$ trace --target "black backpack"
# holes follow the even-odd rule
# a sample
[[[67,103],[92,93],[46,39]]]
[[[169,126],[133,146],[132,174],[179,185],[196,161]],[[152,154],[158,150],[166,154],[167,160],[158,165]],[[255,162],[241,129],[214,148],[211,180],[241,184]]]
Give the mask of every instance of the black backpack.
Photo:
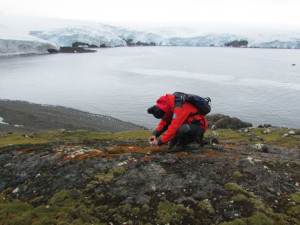
[[[207,115],[211,110],[211,108],[210,104],[211,100],[209,97],[203,98],[199,96],[180,92],[176,92],[172,94],[175,96],[175,104],[176,102],[180,102],[183,104],[184,102],[188,102],[194,105],[198,110],[197,114],[203,115]]]

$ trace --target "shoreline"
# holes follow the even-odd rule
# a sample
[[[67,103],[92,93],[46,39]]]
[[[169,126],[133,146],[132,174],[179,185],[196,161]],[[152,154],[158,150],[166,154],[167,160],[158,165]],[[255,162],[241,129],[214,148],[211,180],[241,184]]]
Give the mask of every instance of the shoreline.
[[[62,106],[58,106],[45,104],[39,104],[27,102],[28,101],[0,99],[0,132],[39,132],[53,130],[58,130],[62,129],[70,131],[81,130],[85,130],[95,132],[117,132],[137,130],[149,130],[149,128],[129,122],[123,121],[119,119],[108,116],[92,113]],[[207,118],[209,129],[238,129],[248,127],[268,127],[287,128],[283,126],[274,126],[271,124],[261,124],[257,126],[253,126],[252,123],[242,121],[238,118],[220,114],[214,114],[210,115],[207,115]],[[288,128],[292,130],[300,130],[299,128]]]
[[[84,130],[100,132],[116,132],[134,130],[141,130],[147,128],[128,122],[122,121],[118,119],[102,115],[82,111],[70,108],[60,106],[48,105],[44,105],[26,102],[26,101],[0,99],[0,132],[38,132],[42,131],[64,129],[72,131],[77,130]]]

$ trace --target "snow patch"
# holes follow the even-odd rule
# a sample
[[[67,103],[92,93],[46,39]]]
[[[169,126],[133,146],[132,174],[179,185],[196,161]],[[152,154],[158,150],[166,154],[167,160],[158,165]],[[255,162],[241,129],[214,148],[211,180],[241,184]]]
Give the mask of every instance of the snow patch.
[[[4,120],[1,116],[0,119],[0,124],[8,125],[10,125],[2,120]]]

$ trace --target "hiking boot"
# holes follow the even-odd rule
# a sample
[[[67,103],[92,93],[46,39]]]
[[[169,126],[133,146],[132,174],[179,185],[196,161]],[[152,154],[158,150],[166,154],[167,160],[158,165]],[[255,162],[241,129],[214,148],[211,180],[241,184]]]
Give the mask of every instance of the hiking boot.
[[[200,136],[196,137],[196,141],[199,145],[200,143],[200,147],[204,147],[204,142],[203,137],[198,137]]]
[[[178,140],[178,139],[179,138],[175,137],[171,140],[170,140],[168,144],[169,148],[170,149],[171,149],[177,144]]]

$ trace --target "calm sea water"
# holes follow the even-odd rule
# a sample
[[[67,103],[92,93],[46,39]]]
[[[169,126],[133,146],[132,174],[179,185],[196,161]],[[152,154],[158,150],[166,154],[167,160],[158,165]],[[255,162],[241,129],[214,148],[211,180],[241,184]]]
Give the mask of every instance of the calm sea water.
[[[255,125],[267,123],[274,125],[300,128],[300,50],[222,48],[178,47],[135,47],[133,48],[121,48],[99,49],[97,53],[77,54],[62,54],[0,58],[0,99],[24,100],[29,102],[64,106],[117,118],[151,128],[155,127],[157,121],[146,113],[147,108],[155,104],[156,99],[162,95],[176,91],[180,91],[197,94],[204,97],[209,96],[212,100],[212,114],[219,113],[242,119]]]

